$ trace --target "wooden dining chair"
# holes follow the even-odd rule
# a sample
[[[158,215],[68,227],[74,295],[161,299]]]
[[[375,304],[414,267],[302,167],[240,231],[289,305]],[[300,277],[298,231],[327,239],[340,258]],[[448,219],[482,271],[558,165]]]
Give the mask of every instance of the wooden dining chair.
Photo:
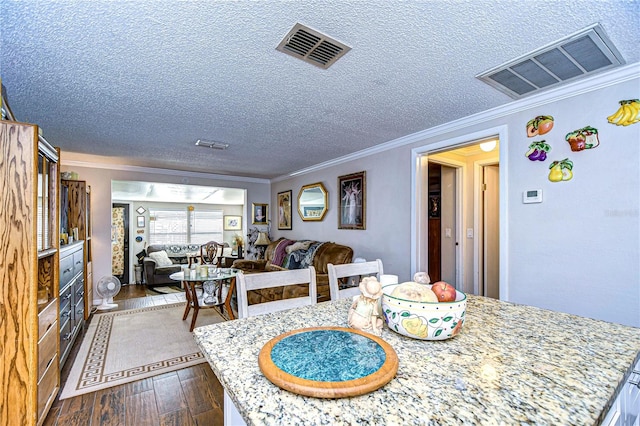
[[[238,312],[238,317],[241,318],[275,312],[302,306],[317,304],[317,298],[316,275],[314,266],[309,266],[309,268],[283,271],[278,271],[261,273],[245,274],[239,271],[236,277],[236,285]],[[248,302],[248,292],[252,290],[271,288],[291,285],[304,284],[309,286],[308,296],[303,296],[249,305]]]
[[[383,265],[381,259],[376,259],[378,260],[367,262],[351,263],[334,265],[330,263],[327,266],[330,294],[331,300],[347,298],[360,295],[360,291],[358,285],[342,289],[339,288],[341,280],[345,278],[357,277],[357,285],[363,276],[368,276],[375,275],[378,280],[383,273]]]
[[[201,264],[205,264],[217,266],[220,266],[219,263],[222,256],[223,255],[224,245],[215,241],[210,241],[200,246],[200,260]]]

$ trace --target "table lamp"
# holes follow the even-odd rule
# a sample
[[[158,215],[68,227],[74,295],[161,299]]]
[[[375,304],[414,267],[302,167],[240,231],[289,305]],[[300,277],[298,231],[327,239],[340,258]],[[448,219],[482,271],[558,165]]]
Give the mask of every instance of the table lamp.
[[[270,244],[270,240],[267,233],[265,232],[259,232],[258,236],[255,243],[254,244],[259,251],[258,259],[260,259],[264,257],[265,250],[267,245]]]

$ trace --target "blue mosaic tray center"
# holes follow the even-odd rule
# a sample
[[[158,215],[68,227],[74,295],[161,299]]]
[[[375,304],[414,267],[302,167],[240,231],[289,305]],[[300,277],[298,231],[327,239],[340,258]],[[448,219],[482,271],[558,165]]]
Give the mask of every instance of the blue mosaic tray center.
[[[294,376],[309,380],[327,382],[338,382],[352,380],[365,377],[378,371],[385,361],[386,357],[384,350],[378,343],[362,335],[338,330],[314,330],[287,336],[274,345],[271,352],[272,362],[283,371]]]

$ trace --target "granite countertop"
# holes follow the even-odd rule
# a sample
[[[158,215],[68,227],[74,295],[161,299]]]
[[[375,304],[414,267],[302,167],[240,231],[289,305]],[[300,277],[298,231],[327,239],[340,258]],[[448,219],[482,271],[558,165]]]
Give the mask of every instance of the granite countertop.
[[[335,399],[322,399],[300,396],[278,388],[262,375],[258,365],[258,353],[267,341],[287,331],[314,326],[346,326],[350,300],[343,300],[196,328],[194,334],[197,343],[248,425],[317,424],[435,425],[464,424],[500,425],[514,424],[565,425],[593,425],[602,421],[621,386],[640,356],[640,329],[476,296],[469,295],[465,323],[459,335],[445,341],[419,341],[402,336],[384,327],[382,338],[394,348],[400,358],[397,376],[381,389],[358,397]]]

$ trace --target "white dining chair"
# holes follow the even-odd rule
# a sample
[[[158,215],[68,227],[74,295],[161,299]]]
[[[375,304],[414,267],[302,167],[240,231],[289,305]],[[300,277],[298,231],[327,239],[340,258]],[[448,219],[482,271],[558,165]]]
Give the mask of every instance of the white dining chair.
[[[239,318],[264,314],[317,303],[317,292],[315,268],[309,265],[309,268],[284,271],[277,271],[261,273],[246,274],[239,271],[236,277],[236,282],[238,313]],[[304,284],[309,286],[308,296],[290,298],[257,304],[248,305],[248,298],[247,293],[252,290],[263,289],[291,285]]]
[[[344,289],[339,289],[339,284],[340,278],[344,278],[357,277],[357,284],[359,283],[362,276],[368,276],[375,275],[378,280],[383,273],[383,265],[381,260],[379,259],[374,261],[334,265],[330,263],[327,266],[330,294],[331,300],[335,300],[339,299],[348,298],[359,295],[360,291],[358,285]]]
[[[313,305],[317,303],[317,293],[315,268],[311,267],[304,269],[248,274],[239,271],[236,276],[236,285],[238,312],[238,318],[244,318],[284,310],[307,305]],[[248,291],[291,285],[306,284],[310,287],[308,296],[285,299],[257,304],[248,305]],[[246,425],[229,394],[225,388],[224,393],[224,412],[223,425],[228,426],[242,426]]]

